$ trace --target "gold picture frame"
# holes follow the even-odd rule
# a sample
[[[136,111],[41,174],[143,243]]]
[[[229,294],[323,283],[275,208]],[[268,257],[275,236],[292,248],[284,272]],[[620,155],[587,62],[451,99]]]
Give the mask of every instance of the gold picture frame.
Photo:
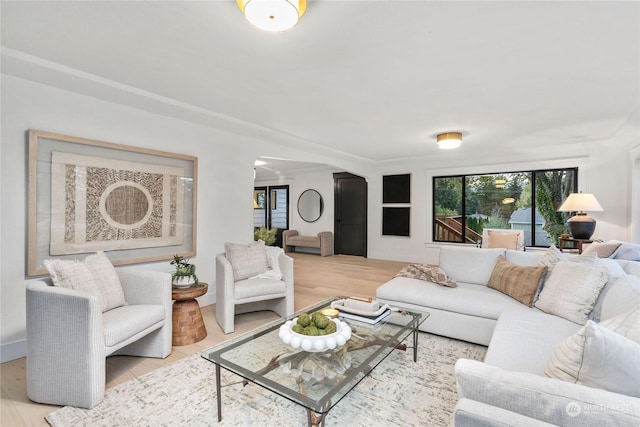
[[[51,258],[72,259],[103,250],[115,265],[169,260],[176,254],[191,257],[196,255],[197,157],[100,141],[36,130],[28,130],[29,143],[27,277],[46,274],[43,261]]]

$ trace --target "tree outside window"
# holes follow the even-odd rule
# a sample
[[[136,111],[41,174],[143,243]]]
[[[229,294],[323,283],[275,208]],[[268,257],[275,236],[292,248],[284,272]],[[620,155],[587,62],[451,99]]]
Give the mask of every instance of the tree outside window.
[[[568,213],[557,212],[558,208],[570,193],[577,191],[577,168],[469,175],[434,177],[434,196],[433,200],[434,222],[434,241],[468,243],[477,243],[481,238],[484,229],[515,229],[524,231],[526,246],[547,246],[558,243],[560,235],[568,232],[566,224]]]

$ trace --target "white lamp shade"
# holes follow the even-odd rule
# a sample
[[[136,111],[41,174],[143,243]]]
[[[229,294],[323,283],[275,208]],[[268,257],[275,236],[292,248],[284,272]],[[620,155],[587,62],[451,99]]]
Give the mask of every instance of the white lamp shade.
[[[557,211],[564,212],[580,212],[599,211],[603,211],[603,209],[593,194],[583,193],[571,193]]]
[[[306,9],[306,0],[237,0],[238,5],[245,15],[246,19],[253,25],[258,28],[266,31],[279,32],[285,31],[295,26]]]

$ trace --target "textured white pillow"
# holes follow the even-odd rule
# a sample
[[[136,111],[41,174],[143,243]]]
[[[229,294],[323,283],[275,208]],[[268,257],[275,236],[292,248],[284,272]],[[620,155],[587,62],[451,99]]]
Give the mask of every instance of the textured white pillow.
[[[82,290],[100,297],[102,310],[104,312],[126,304],[123,290],[118,276],[112,264],[103,252],[86,257],[84,261],[78,260],[65,260],[57,259],[45,260],[44,264],[51,276],[53,285],[78,290]]]
[[[249,278],[269,279],[282,280],[282,273],[279,264],[279,256],[284,253],[283,249],[279,247],[271,246],[265,246],[267,256],[268,266],[268,270],[264,272]]]
[[[584,324],[594,307],[599,295],[607,280],[607,266],[594,266],[571,262],[559,262],[555,266],[545,284],[534,306],[547,313],[556,315],[579,324]]]
[[[545,371],[545,376],[571,382],[599,388],[640,398],[640,345],[607,328],[589,320],[585,326],[557,346],[551,356]]]
[[[555,246],[551,245],[545,252],[542,256],[538,261],[538,265],[543,265],[548,267],[549,273],[557,263],[561,261],[566,260],[566,258],[560,250]]]
[[[636,307],[632,309],[600,323],[600,325],[621,335],[628,339],[640,344],[640,304],[636,303]]]
[[[268,263],[266,249],[263,241],[260,241],[247,244],[241,244],[225,243],[225,256],[232,266],[235,281],[243,280],[266,272],[268,268]]]

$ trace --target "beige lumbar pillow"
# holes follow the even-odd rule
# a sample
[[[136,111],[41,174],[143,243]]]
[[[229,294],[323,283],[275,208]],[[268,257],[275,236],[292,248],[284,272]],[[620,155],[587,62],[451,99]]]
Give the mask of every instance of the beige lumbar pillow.
[[[100,252],[94,255],[90,255],[83,260],[67,260],[55,259],[45,260],[44,264],[51,276],[53,285],[88,292],[100,298],[103,312],[122,306],[126,304],[123,290],[118,276],[112,264],[104,253]]]
[[[266,248],[263,241],[259,241],[246,244],[241,244],[225,243],[225,256],[232,266],[235,281],[243,280],[265,273],[268,269],[268,261]]]
[[[640,398],[640,345],[622,334],[589,320],[585,326],[562,342],[555,348],[545,369],[545,376],[571,382],[599,388]],[[638,314],[624,313],[621,320],[617,326],[622,330],[629,328],[637,330],[628,334],[637,337],[638,321]]]
[[[395,277],[404,277],[433,282],[439,285],[449,287],[456,287],[457,283],[455,279],[450,279],[444,271],[438,265],[418,264],[410,264],[403,268]]]
[[[553,314],[579,324],[584,325],[593,309],[602,289],[608,280],[608,270],[606,266],[596,266],[573,262],[562,261],[556,264],[545,283],[538,300],[534,304],[537,308],[549,314]]]
[[[495,266],[487,286],[497,290],[505,294],[530,307],[533,305],[534,297],[547,269],[545,266],[522,266],[514,264],[500,256]]]

